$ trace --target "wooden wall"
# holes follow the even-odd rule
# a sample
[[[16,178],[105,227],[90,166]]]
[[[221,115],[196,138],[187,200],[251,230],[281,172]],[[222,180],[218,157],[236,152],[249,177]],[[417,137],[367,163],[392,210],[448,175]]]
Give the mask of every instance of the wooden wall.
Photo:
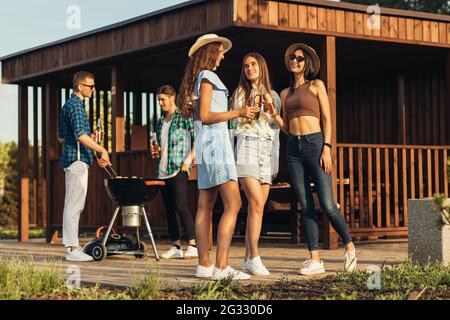
[[[396,109],[397,109],[395,96],[396,92],[396,85],[395,78],[390,78],[370,79],[355,79],[342,83],[338,83],[337,96],[337,141],[343,143],[398,143],[396,128],[398,128],[398,119],[396,115]]]
[[[367,6],[335,3],[327,1],[278,1],[256,0],[234,0],[233,20],[240,25],[253,25],[261,27],[298,30],[302,32],[341,36],[346,37],[393,41],[408,43],[417,43],[429,45],[450,46],[450,19],[444,16],[432,15],[382,8],[380,18],[380,28],[370,28],[366,22],[370,16],[366,12]]]
[[[421,145],[450,145],[450,128],[448,124],[449,114],[446,98],[448,93],[444,70],[410,72],[403,75],[394,74],[376,78],[371,77],[348,79],[344,82],[338,82],[337,97],[337,138],[340,143],[396,144]],[[402,118],[399,100],[400,90],[403,91],[404,101],[405,141],[402,141]],[[404,79],[403,90],[399,86],[399,76]]]
[[[13,82],[67,68],[109,58],[134,51],[165,44],[169,42],[200,34],[231,24],[231,2],[227,0],[214,0],[203,2],[160,15],[154,15],[146,19],[82,37],[56,45],[50,46],[2,61],[2,82]]]
[[[443,69],[437,71],[410,73],[405,75],[405,79],[406,127],[406,136],[407,144],[425,145],[450,145],[450,127],[449,123],[450,115],[450,105],[447,105],[447,95],[449,95],[448,86]]]
[[[159,14],[150,14],[146,17],[125,23],[114,28],[110,28],[31,51],[2,60],[2,82],[11,83],[21,81],[42,75],[135,52],[166,45],[178,41],[190,41],[195,37],[203,33],[220,31],[233,26],[253,27],[263,29],[272,29],[359,39],[366,39],[444,47],[450,47],[450,18],[445,16],[381,8],[380,28],[370,28],[366,22],[369,17],[366,6],[318,0],[278,1],[256,0],[212,0],[210,1],[198,1],[191,4],[184,4],[177,9]]]

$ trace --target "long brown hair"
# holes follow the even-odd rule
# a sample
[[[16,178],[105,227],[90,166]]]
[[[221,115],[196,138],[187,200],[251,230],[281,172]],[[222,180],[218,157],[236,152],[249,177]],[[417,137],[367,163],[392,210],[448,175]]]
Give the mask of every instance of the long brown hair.
[[[242,89],[245,93],[245,102],[249,99],[251,92],[252,86],[250,80],[248,80],[245,74],[245,60],[249,57],[253,57],[257,62],[259,66],[259,79],[258,86],[263,86],[272,97],[272,86],[269,73],[267,64],[264,58],[260,54],[255,52],[251,52],[246,55],[245,56],[242,61],[242,68],[238,87],[236,91],[236,96],[232,98],[236,99]]]
[[[220,42],[213,42],[198,48],[186,65],[182,81],[179,92],[179,99],[178,104],[184,117],[188,118],[192,116],[194,111],[194,101],[192,101],[192,97],[196,80],[201,70],[212,70],[216,66],[216,62],[219,55]]]

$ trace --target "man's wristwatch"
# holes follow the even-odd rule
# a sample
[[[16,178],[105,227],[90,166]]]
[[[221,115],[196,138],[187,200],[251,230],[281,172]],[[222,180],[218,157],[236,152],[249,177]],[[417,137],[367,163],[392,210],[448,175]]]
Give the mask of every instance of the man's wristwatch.
[[[324,145],[329,147],[331,150],[332,146],[330,143],[325,143],[327,142],[323,143]]]

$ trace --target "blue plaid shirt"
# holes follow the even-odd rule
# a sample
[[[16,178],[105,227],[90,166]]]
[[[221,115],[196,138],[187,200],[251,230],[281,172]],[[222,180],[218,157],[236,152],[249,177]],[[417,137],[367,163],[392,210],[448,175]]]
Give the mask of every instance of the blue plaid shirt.
[[[70,166],[73,162],[77,161],[77,139],[82,135],[86,135],[90,136],[91,132],[84,107],[84,103],[77,95],[73,94],[65,103],[61,110],[60,119],[59,137],[64,139],[64,143],[63,152],[60,161],[63,168]],[[80,150],[80,160],[89,165],[93,163],[93,156],[91,150],[79,142]]]

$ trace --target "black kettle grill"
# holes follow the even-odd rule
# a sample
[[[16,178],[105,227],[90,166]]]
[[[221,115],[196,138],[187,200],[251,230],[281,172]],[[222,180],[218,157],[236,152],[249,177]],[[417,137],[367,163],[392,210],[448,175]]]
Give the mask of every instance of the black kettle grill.
[[[161,186],[165,185],[164,180],[150,179],[146,179],[135,177],[129,178],[116,176],[114,170],[110,167],[114,175],[105,168],[111,178],[103,180],[108,194],[117,205],[112,218],[104,236],[100,237],[98,230],[97,237],[84,246],[84,252],[90,255],[97,261],[103,260],[106,256],[123,254],[132,255],[138,258],[143,258],[145,255],[145,248],[143,243],[139,239],[139,228],[141,225],[141,216],[143,217],[152,245],[156,260],[159,261],[159,256],[156,247],[151,229],[144,206],[152,200],[157,194]],[[120,210],[122,213],[122,227],[136,227],[136,233],[137,241],[133,242],[127,237],[121,236],[114,232],[111,235],[111,231]]]

